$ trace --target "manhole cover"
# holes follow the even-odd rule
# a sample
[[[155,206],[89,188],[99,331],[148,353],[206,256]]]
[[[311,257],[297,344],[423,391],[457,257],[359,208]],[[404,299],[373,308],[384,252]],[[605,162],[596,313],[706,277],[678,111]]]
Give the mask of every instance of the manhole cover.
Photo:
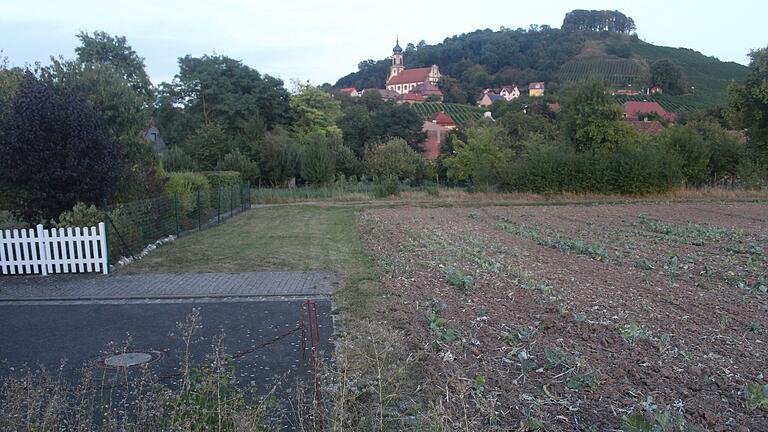
[[[128,352],[101,357],[97,362],[97,365],[108,368],[126,368],[148,364],[160,359],[160,353],[156,351],[137,351],[135,352]]]

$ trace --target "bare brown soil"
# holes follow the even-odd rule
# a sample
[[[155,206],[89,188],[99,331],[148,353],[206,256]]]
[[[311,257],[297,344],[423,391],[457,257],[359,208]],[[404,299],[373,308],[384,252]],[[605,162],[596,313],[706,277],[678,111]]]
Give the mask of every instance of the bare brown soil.
[[[768,431],[768,403],[749,397],[746,386],[768,384],[768,209],[764,203],[679,203],[655,204],[457,208],[388,208],[367,210],[359,214],[359,230],[391,297],[385,316],[395,328],[404,330],[425,377],[420,396],[442,406],[451,423],[459,430],[533,430],[540,425],[547,430],[621,430],[627,420],[641,414],[651,425],[683,425],[708,430]]]

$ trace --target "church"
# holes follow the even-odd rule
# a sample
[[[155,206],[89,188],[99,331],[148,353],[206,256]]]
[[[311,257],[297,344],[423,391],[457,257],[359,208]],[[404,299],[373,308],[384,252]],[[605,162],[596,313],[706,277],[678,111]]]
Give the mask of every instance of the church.
[[[399,45],[399,38],[393,50],[392,63],[388,80],[386,85],[386,89],[401,95],[411,93],[418,85],[420,89],[425,87],[432,88],[436,86],[441,76],[438,66],[434,64],[430,67],[410,69],[406,69],[403,62],[403,50]]]

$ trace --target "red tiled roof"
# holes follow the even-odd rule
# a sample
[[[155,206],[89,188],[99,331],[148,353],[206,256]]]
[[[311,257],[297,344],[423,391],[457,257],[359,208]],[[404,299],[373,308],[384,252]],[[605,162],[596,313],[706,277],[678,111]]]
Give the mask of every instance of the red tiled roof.
[[[632,127],[639,132],[643,133],[647,133],[653,135],[657,135],[663,132],[664,126],[658,121],[648,121],[628,120],[627,123]]]
[[[354,88],[343,88],[338,91],[344,93],[349,93],[356,92],[356,89]]]
[[[426,96],[433,95],[442,96],[443,94],[441,90],[436,86],[429,82],[425,82],[415,86],[410,92],[420,94]]]
[[[444,112],[441,111],[434,114],[428,121],[436,123],[439,125],[444,126],[456,126],[455,121],[448,115]]]
[[[387,83],[387,85],[416,83],[423,82],[427,81],[428,76],[431,70],[430,66],[424,68],[406,69],[402,71],[397,75],[391,78]]]
[[[559,112],[561,108],[561,105],[557,102],[553,103],[549,103],[547,104],[548,108],[551,112]]]
[[[642,120],[638,118],[638,113],[655,113],[668,121],[676,121],[676,115],[667,111],[657,102],[639,101],[629,101],[624,103],[624,110],[627,120]]]
[[[529,85],[529,89],[544,89],[545,85],[545,83],[543,82],[531,82]]]

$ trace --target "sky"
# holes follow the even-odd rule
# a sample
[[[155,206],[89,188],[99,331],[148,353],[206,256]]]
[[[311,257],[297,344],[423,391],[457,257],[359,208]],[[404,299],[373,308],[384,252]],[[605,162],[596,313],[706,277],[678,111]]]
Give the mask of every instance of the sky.
[[[239,60],[263,73],[282,78],[287,84],[292,78],[317,84],[330,83],[355,70],[359,62],[366,59],[381,59],[390,55],[398,34],[403,48],[407,42],[435,44],[450,36],[480,29],[527,28],[532,24],[560,27],[565,14],[572,9],[616,9],[635,19],[640,39],[659,45],[690,48],[722,60],[748,64],[748,51],[768,46],[768,0],[699,1],[685,0],[652,0],[590,1],[540,0],[529,2],[510,0],[439,1],[430,11],[427,3],[410,0],[369,1],[365,0],[205,0],[35,0],[0,0],[0,49],[13,67],[41,62],[47,64],[51,55],[73,58],[77,32],[102,30],[114,35],[123,35],[144,60],[153,84],[172,80],[178,70],[177,59],[185,55],[222,54]]]

